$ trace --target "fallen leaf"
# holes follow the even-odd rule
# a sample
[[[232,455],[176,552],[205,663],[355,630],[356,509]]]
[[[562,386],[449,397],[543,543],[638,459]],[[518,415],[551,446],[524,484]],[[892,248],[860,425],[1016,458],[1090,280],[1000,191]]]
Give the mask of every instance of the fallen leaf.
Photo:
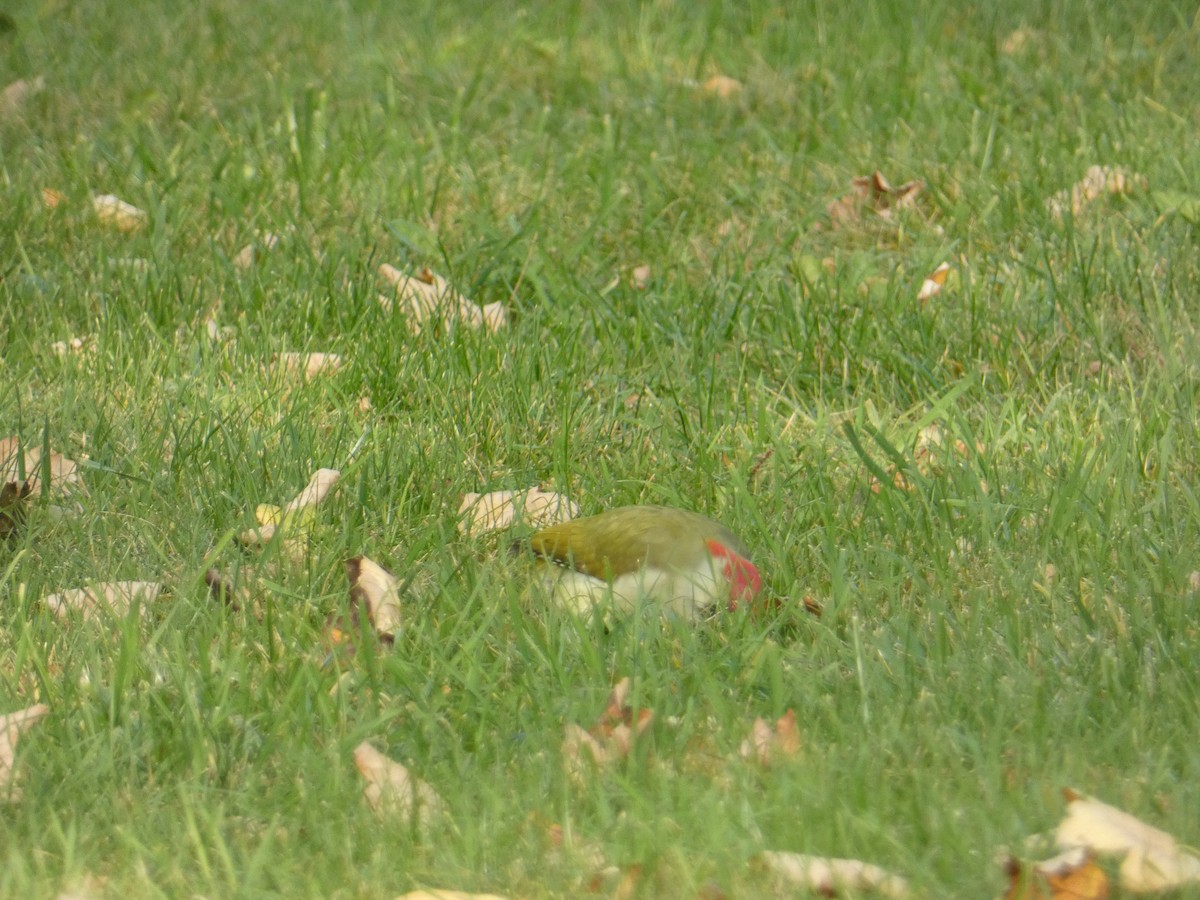
[[[73,338],[68,341],[54,341],[50,346],[51,351],[60,357],[94,351],[96,345],[94,336],[89,336],[82,338]]]
[[[267,232],[260,235],[252,242],[246,245],[235,255],[233,262],[236,267],[243,270],[249,268],[256,261],[259,251],[270,251],[275,249],[281,244],[282,239],[279,235]]]
[[[827,205],[827,211],[835,226],[853,224],[861,220],[864,209],[869,209],[882,219],[891,219],[895,211],[915,207],[917,198],[924,187],[924,182],[917,180],[910,181],[894,188],[878,170],[871,175],[852,178],[851,191]]]
[[[840,891],[856,892],[866,890],[875,891],[885,897],[896,898],[908,897],[909,892],[906,880],[875,865],[852,859],[826,858],[788,852],[765,851],[758,854],[754,859],[769,872],[793,884],[827,896],[837,896]]]
[[[1146,178],[1123,167],[1093,165],[1087,169],[1083,178],[1068,190],[1059,191],[1046,200],[1046,205],[1053,218],[1062,219],[1068,211],[1074,216],[1079,216],[1095,201],[1104,196],[1117,196],[1130,194],[1137,190],[1145,190],[1147,186]]]
[[[41,194],[44,206],[50,209],[55,209],[64,203],[66,198],[61,192],[53,188],[45,187],[41,189]]]
[[[741,745],[739,752],[744,759],[754,759],[764,766],[768,766],[782,758],[796,757],[800,750],[800,737],[796,724],[794,709],[790,709],[772,725],[760,717],[755,719],[749,736]]]
[[[35,95],[45,88],[45,80],[42,75],[31,79],[20,79],[9,84],[0,93],[0,116],[9,116],[19,113],[27,102]]]
[[[162,583],[139,581],[119,581],[102,583],[87,587],[67,590],[47,595],[44,599],[45,604],[57,617],[66,618],[74,611],[82,615],[84,619],[96,619],[103,611],[117,617],[126,616],[135,601],[150,603],[157,599],[163,589]]]
[[[1200,855],[1180,846],[1173,836],[1149,825],[1131,815],[1097,800],[1066,790],[1067,815],[1056,831],[1056,842],[1063,848],[1084,847],[1098,855],[1124,855],[1120,870],[1121,887],[1134,892],[1158,891],[1200,882]]]
[[[1176,214],[1193,225],[1200,224],[1200,196],[1174,191],[1156,191],[1149,196],[1162,215]]]
[[[482,308],[456,291],[440,276],[426,268],[414,273],[405,272],[388,264],[382,264],[378,270],[381,277],[396,289],[395,301],[390,297],[381,294],[378,300],[384,309],[390,311],[394,309],[405,317],[413,334],[419,333],[426,324],[434,323],[446,328],[457,322],[462,322],[472,327],[481,327],[493,332],[504,326],[507,320],[507,312],[499,302],[490,304]]]
[[[28,509],[28,500],[32,491],[32,484],[27,480],[22,482],[10,481],[0,486],[0,540],[6,539],[20,532],[24,526]]]
[[[31,483],[31,495],[36,496],[41,493],[43,468],[42,447],[26,444],[22,458],[20,440],[14,436],[0,439],[0,484],[17,481],[22,478],[22,461],[24,479]],[[50,489],[75,489],[86,495],[86,491],[80,476],[77,463],[52,451],[49,458]]]
[[[653,711],[644,708],[639,710],[635,721],[632,708],[626,704],[631,685],[630,679],[626,677],[619,681],[610,694],[605,709],[592,729],[586,730],[574,724],[566,725],[563,747],[564,763],[569,775],[578,782],[582,782],[591,767],[602,768],[627,757],[632,750],[635,739],[649,728],[653,720]]]
[[[924,280],[917,296],[918,301],[925,302],[940,293],[952,269],[948,263],[943,262],[932,272]]]
[[[648,286],[651,276],[651,267],[648,265],[639,265],[632,269],[630,276],[630,283],[635,289],[644,290]]]
[[[346,574],[350,584],[350,605],[352,621],[357,625],[361,611],[365,607],[368,620],[384,643],[391,644],[401,629],[401,604],[398,579],[389,571],[365,556],[358,556],[345,561]]]
[[[332,374],[341,368],[343,360],[339,354],[315,352],[311,353],[283,352],[276,355],[275,360],[276,368],[286,374],[292,376],[302,374],[306,377],[311,378],[315,376]]]
[[[508,528],[516,522],[532,527],[538,528],[570,520],[579,514],[579,507],[562,494],[531,488],[524,491],[497,491],[484,494],[470,493],[464,495],[459,507],[459,529],[463,534],[476,535]]]
[[[237,612],[250,605],[250,595],[245,586],[238,586],[231,578],[215,568],[210,568],[205,572],[204,580],[209,589],[212,598],[230,610]]]
[[[20,791],[18,774],[14,766],[16,745],[25,731],[49,712],[49,708],[42,703],[19,711],[0,716],[0,800],[14,802],[20,798]]]
[[[323,500],[340,476],[339,470],[323,468],[313,474],[305,488],[283,508],[269,504],[259,504],[254,513],[259,526],[247,530],[238,535],[238,541],[244,545],[250,546],[266,544],[272,540],[277,532],[288,534],[305,531],[315,517],[314,508]]]
[[[145,227],[148,222],[148,214],[139,208],[128,203],[113,195],[98,195],[93,198],[93,208],[100,223],[124,233],[132,233]]]
[[[705,93],[725,99],[735,96],[742,91],[743,87],[741,82],[729,76],[719,74],[711,77],[705,81],[702,87]]]
[[[1010,858],[1005,865],[1010,884],[1003,900],[1107,900],[1109,893],[1108,877],[1104,871],[1093,862],[1090,853],[1084,848],[1076,848],[1050,859],[1034,864],[1026,874],[1020,861]]]
[[[416,818],[420,826],[426,826],[435,818],[442,816],[445,812],[444,803],[431,786],[413,776],[406,767],[391,760],[378,751],[368,742],[363,742],[356,747],[354,754],[356,768],[365,780],[364,795],[373,809],[383,814],[397,815],[409,820]]]

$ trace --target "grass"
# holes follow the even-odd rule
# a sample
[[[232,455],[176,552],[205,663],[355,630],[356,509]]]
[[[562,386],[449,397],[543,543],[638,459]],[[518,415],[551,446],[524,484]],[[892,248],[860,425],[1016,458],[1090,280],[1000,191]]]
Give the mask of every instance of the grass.
[[[1128,167],[1155,189],[1197,195],[1196,21],[1182,4],[1025,3],[983,13],[970,4],[672,4],[335,3],[17,3],[0,38],[0,83],[45,75],[46,89],[0,119],[0,432],[86,460],[87,497],[36,501],[25,532],[0,550],[0,710],[51,706],[20,744],[23,797],[0,820],[0,894],[45,897],[81,885],[100,896],[390,896],[427,885],[532,897],[578,895],[601,863],[641,867],[644,896],[760,896],[769,888],[746,860],[764,848],[868,859],[905,875],[921,897],[993,896],[1004,890],[994,854],[1058,823],[1064,785],[1098,795],[1195,844],[1200,840],[1200,654],[1197,309],[1197,230],[1139,190],[1056,221],[1044,202],[1098,164]],[[696,628],[635,620],[604,632],[527,602],[521,565],[455,528],[462,493],[540,484],[568,493],[588,511],[643,501],[707,510],[746,539],[781,610]],[[404,631],[392,652],[361,651],[342,668],[324,667],[323,622],[347,601],[341,560],[362,552],[411,579]],[[412,334],[375,302],[383,262],[437,270],[479,303],[501,301],[512,317],[505,331]],[[657,721],[633,760],[576,787],[562,771],[563,724],[592,724],[620,675]],[[351,750],[368,739],[437,788],[453,820],[425,834],[375,816],[363,800]],[[257,503],[284,503],[323,465],[344,473],[316,518],[303,564],[235,547]],[[39,602],[50,591],[111,579],[162,579],[171,597],[106,626],[62,626]],[[915,211],[833,227],[825,207],[871,170],[927,184]],[[752,720],[796,710],[804,747],[798,759],[765,770],[736,756]],[[256,577],[255,610],[230,614],[206,597],[201,576],[210,565]],[[278,351],[340,352],[343,369],[308,381],[282,378],[267,365]],[[149,226],[128,236],[98,226],[88,197],[107,192],[146,209]],[[918,303],[921,280],[945,259],[956,266],[947,290]],[[283,240],[244,271],[233,258],[262,232]],[[95,352],[58,358],[51,342],[89,335]],[[745,85],[727,100],[700,87],[718,72]],[[918,451],[929,425],[946,440],[931,462]],[[630,286],[631,269],[650,265],[647,287]],[[208,338],[210,314],[232,337]]]

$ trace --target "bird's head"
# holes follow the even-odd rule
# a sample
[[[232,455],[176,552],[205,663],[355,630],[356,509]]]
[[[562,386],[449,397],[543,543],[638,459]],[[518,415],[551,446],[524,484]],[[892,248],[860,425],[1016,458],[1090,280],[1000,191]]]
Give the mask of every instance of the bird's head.
[[[715,539],[710,539],[705,542],[713,559],[722,565],[722,571],[730,586],[729,603],[729,611],[735,610],[740,603],[750,603],[757,597],[761,590],[762,585],[760,573],[750,560]]]

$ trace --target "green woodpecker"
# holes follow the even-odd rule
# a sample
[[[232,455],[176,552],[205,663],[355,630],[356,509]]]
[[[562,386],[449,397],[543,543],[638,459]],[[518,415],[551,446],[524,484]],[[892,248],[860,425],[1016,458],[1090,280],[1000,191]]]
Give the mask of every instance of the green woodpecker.
[[[686,619],[703,619],[722,605],[731,610],[754,599],[761,587],[761,577],[740,540],[726,527],[698,513],[659,506],[629,506],[547,527],[529,538],[529,547],[536,556],[554,565],[542,569],[555,600],[570,610],[585,614],[610,601],[615,612],[628,613],[647,602]]]

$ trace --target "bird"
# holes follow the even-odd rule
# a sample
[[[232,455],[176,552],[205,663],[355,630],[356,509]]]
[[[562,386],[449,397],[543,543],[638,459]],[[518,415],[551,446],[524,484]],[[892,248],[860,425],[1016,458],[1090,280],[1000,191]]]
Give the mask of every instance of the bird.
[[[651,505],[637,505],[617,508],[543,528],[527,539],[528,550],[543,564],[539,567],[542,580],[556,603],[578,614],[590,614],[610,603],[613,613],[630,614],[646,603],[658,607],[663,615],[694,621],[710,617],[722,606],[731,611],[756,599],[763,582],[742,541],[725,526],[701,514],[683,509]]]

